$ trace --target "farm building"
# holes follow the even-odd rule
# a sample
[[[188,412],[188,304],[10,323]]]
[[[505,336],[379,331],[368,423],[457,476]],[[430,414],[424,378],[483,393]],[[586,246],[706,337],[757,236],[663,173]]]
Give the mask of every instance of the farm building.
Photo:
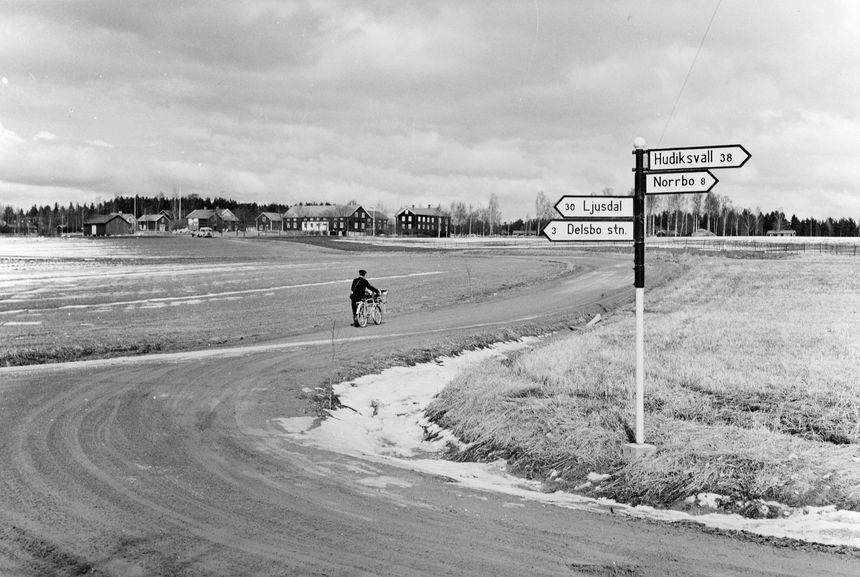
[[[451,218],[449,214],[438,208],[431,208],[429,204],[426,208],[418,208],[414,207],[401,209],[395,216],[395,234],[414,236],[431,236],[446,237],[450,236],[450,230]]]
[[[690,236],[697,237],[705,237],[716,236],[716,234],[706,229],[698,228],[698,229],[692,232]]]
[[[230,232],[238,230],[240,221],[229,209],[217,209],[196,209],[187,215],[188,228],[193,231],[198,230],[203,227],[209,227],[216,231],[225,232]]]
[[[368,211],[358,205],[297,205],[290,208],[283,216],[283,230],[310,234],[333,235],[368,235],[385,231],[387,227],[388,217],[379,211]]]
[[[389,231],[389,217],[386,213],[372,208],[367,211],[371,218],[371,229],[374,234],[387,234]]]
[[[117,213],[112,213],[105,215],[97,215],[91,216],[84,220],[83,225],[83,236],[103,236],[130,235],[134,233],[134,225],[135,219],[131,214]]]
[[[680,236],[678,232],[672,229],[658,228],[653,232],[653,236],[660,237],[671,237]]]
[[[255,218],[256,224],[256,229],[259,231],[283,231],[283,219],[281,214],[274,212],[263,212]]]
[[[796,236],[796,231],[789,229],[783,230],[770,230],[766,232],[766,236]]]
[[[149,231],[164,232],[169,230],[171,225],[172,219],[167,211],[162,211],[157,214],[144,214],[137,218],[137,230],[142,231]]]

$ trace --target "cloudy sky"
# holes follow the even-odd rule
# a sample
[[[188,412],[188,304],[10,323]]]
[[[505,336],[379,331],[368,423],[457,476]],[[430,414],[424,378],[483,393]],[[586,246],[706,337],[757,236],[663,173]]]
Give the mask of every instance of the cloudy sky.
[[[194,194],[260,202],[355,201],[392,210],[417,203],[448,206],[456,200],[483,207],[495,192],[505,220],[534,214],[536,193],[541,190],[554,202],[563,195],[599,193],[607,187],[625,195],[632,187],[632,139],[643,136],[649,148],[743,144],[753,156],[743,168],[714,171],[720,180],[713,192],[728,196],[735,206],[782,211],[802,217],[860,217],[860,40],[860,1],[716,0],[503,0],[231,1],[4,0],[0,5],[0,203],[21,208],[46,204],[107,200],[115,195]]]

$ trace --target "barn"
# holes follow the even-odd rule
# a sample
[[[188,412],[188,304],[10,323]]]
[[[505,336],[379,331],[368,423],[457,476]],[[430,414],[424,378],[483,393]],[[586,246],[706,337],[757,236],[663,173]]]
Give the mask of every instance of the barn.
[[[83,225],[83,236],[105,236],[130,235],[134,233],[134,219],[132,215],[120,213],[111,213],[106,215],[97,215],[91,216],[84,220]]]

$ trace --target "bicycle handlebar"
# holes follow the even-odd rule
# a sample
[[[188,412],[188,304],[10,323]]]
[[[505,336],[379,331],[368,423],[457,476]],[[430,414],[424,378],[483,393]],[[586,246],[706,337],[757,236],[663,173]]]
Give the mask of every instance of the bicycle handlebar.
[[[388,290],[380,290],[378,294],[374,295],[366,295],[364,299],[366,303],[367,302],[383,302],[385,298],[386,298],[388,294]]]

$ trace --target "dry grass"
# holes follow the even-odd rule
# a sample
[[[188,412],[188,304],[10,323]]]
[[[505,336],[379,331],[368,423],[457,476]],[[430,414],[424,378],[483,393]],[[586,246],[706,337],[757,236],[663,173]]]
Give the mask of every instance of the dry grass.
[[[711,492],[729,496],[737,506],[753,500],[774,500],[793,506],[833,504],[860,511],[860,385],[856,380],[860,365],[860,267],[855,259],[803,254],[795,258],[768,261],[688,257],[688,271],[672,284],[646,292],[646,440],[659,446],[655,457],[626,464],[621,457],[621,445],[630,440],[633,425],[634,317],[625,310],[592,331],[556,339],[509,362],[490,362],[457,378],[429,408],[430,415],[471,443],[466,450],[453,451],[461,458],[509,456],[513,467],[532,477],[558,480],[570,487],[579,485],[588,471],[611,472],[611,479],[592,492],[638,503],[670,506],[695,493]]]

